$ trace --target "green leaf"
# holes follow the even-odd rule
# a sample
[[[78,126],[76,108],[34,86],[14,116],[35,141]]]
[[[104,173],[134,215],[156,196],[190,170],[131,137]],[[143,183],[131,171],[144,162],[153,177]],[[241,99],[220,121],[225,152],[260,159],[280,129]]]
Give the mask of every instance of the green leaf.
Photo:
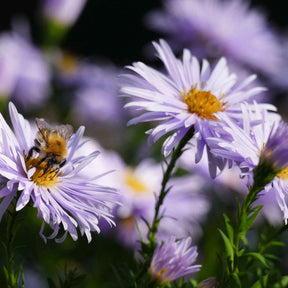
[[[265,275],[265,276],[254,283],[252,287],[251,285],[251,288],[263,288],[263,283],[266,287],[268,279],[268,275]]]
[[[269,267],[268,263],[267,262],[265,257],[259,253],[255,252],[249,252],[244,255],[249,257],[250,256],[256,259],[262,263],[265,267]]]
[[[224,244],[226,248],[226,252],[228,257],[231,261],[233,264],[234,258],[234,254],[233,245],[230,240],[224,233],[221,229],[218,229],[218,230],[220,233],[224,242]]]
[[[228,236],[228,239],[229,237],[231,243],[235,242],[234,241],[234,230],[230,220],[228,216],[224,214],[223,216],[225,221],[226,228]]]
[[[280,281],[280,282],[274,284],[273,287],[274,288],[283,288],[288,286],[288,276],[283,276],[281,280]]]
[[[240,278],[239,277],[237,273],[233,273],[232,276],[233,280],[236,282],[237,286],[241,288],[242,287]]]
[[[247,232],[251,227],[259,213],[262,208],[262,206],[257,206],[250,209],[250,215],[248,218],[246,212],[245,215],[244,213],[242,219],[240,219],[241,223],[239,236],[241,240],[244,240],[244,236],[245,236]],[[244,219],[244,217],[247,217],[247,218]]]

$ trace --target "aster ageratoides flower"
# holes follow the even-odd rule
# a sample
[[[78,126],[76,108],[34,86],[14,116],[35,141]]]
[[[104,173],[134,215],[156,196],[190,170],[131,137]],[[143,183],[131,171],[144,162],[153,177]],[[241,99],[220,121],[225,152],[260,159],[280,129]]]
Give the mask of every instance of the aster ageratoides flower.
[[[198,255],[197,250],[197,246],[191,246],[192,239],[189,237],[176,241],[174,237],[172,237],[164,242],[158,244],[154,252],[154,253],[149,270],[149,272],[156,281],[160,283],[167,283],[192,273],[194,273],[200,270],[201,266],[194,264]]]
[[[85,234],[89,242],[91,241],[91,232],[95,231],[99,233],[100,231],[98,224],[99,218],[105,219],[110,225],[114,224],[110,210],[113,206],[117,204],[117,191],[113,188],[101,186],[97,184],[97,179],[102,175],[94,175],[94,177],[85,177],[81,171],[84,167],[89,167],[89,163],[96,159],[99,152],[95,151],[85,156],[81,155],[80,150],[86,144],[81,139],[84,132],[84,127],[80,127],[72,136],[67,143],[67,153],[65,165],[57,169],[49,166],[46,161],[39,161],[40,154],[34,153],[29,157],[27,157],[36,137],[36,131],[24,117],[18,113],[14,105],[10,102],[9,107],[10,116],[14,132],[12,130],[6,122],[0,113],[0,120],[1,146],[0,153],[0,172],[2,183],[7,183],[1,186],[0,195],[3,199],[1,203],[2,208],[7,209],[11,201],[18,194],[16,208],[17,212],[30,203],[38,209],[38,218],[44,219],[40,233],[46,242],[46,236],[43,235],[45,223],[49,224],[54,232],[47,239],[55,238],[58,235],[60,230],[65,230],[64,234],[61,238],[57,238],[55,241],[63,241],[69,233],[74,241],[78,239],[77,227],[79,228],[81,235]]]
[[[242,108],[245,119],[243,127],[240,127],[227,118],[226,121],[226,130],[232,137],[229,141],[224,139],[215,138],[207,139],[212,152],[219,156],[230,159],[238,165],[242,171],[242,176],[248,177],[248,185],[251,186],[255,180],[264,182],[264,189],[258,194],[260,199],[261,195],[266,194],[274,195],[274,198],[283,213],[283,218],[286,223],[288,219],[288,200],[287,202],[288,190],[287,174],[288,168],[288,149],[287,145],[288,129],[288,124],[282,120],[278,114],[268,113],[257,108],[257,104],[254,104],[254,110],[242,104]],[[254,124],[258,121],[258,125]]]
[[[212,70],[208,62],[204,59],[201,68],[199,62],[188,50],[184,50],[182,61],[176,58],[169,46],[164,40],[160,40],[160,43],[153,43],[159,57],[164,64],[169,75],[166,75],[140,62],[135,63],[127,68],[135,72],[137,74],[127,74],[123,75],[124,79],[121,89],[122,95],[131,98],[131,102],[126,104],[125,108],[132,108],[145,113],[130,120],[127,124],[134,124],[149,121],[161,121],[161,123],[147,132],[150,136],[149,138],[153,143],[166,134],[173,132],[166,140],[163,145],[163,154],[167,156],[193,125],[198,136],[197,146],[196,159],[198,162],[202,156],[203,150],[206,145],[205,137],[215,136],[215,126],[221,126],[222,115],[228,115],[239,119],[240,111],[239,104],[247,99],[266,89],[258,87],[242,90],[248,85],[257,77],[253,74],[241,83],[236,83],[236,75],[229,73],[225,57],[221,58]],[[220,167],[224,165],[220,161],[214,161],[214,165]],[[215,170],[211,169],[211,174],[215,174]],[[209,160],[213,155],[209,154]],[[212,166],[213,161],[210,161]]]

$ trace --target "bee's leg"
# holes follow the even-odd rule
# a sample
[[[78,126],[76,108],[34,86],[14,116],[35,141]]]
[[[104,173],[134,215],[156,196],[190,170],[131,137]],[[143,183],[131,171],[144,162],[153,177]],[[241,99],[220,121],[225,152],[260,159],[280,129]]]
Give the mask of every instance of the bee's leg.
[[[40,151],[40,149],[38,147],[34,146],[28,151],[28,152],[27,156],[26,161],[30,159],[33,153],[33,151],[36,151],[38,154]]]
[[[66,159],[63,159],[59,164],[59,168],[61,168],[65,165],[66,161]]]

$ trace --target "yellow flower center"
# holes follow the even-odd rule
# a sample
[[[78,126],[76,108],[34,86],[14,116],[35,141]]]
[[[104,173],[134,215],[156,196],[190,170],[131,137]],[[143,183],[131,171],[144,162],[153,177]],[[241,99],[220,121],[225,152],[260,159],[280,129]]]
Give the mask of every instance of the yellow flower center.
[[[146,185],[140,180],[130,168],[129,170],[127,170],[124,176],[124,180],[127,185],[136,193],[134,194],[143,194],[148,191],[148,189]]]
[[[287,167],[283,169],[279,172],[278,172],[276,176],[279,178],[284,179],[282,180],[287,180],[288,178],[288,167]]]
[[[64,73],[72,73],[76,70],[78,65],[77,60],[73,55],[68,53],[64,53],[63,58],[62,58],[60,63],[60,67]]]
[[[184,92],[182,92],[183,100],[188,106],[188,110],[190,113],[194,113],[198,115],[201,119],[212,120],[217,120],[217,116],[216,118],[215,114],[220,111],[222,112],[226,110],[224,107],[226,103],[221,99],[225,96],[224,95],[220,97],[220,100],[209,91],[197,90],[197,88],[192,86],[188,93]]]
[[[162,274],[168,269],[166,268],[164,268],[160,270],[156,276],[157,278],[161,278]]]
[[[122,219],[121,222],[121,223],[125,228],[127,230],[132,230],[135,224],[135,220],[133,216],[131,215],[127,217]]]
[[[40,186],[43,186],[48,189],[54,186],[59,182],[58,177],[59,176],[63,174],[63,172],[60,172],[54,169],[49,168],[46,162],[44,161],[40,163],[40,161],[39,157],[35,158],[31,157],[28,161],[27,158],[25,154],[24,154],[26,169],[29,170],[32,168],[36,168],[31,178],[31,180],[35,183]]]

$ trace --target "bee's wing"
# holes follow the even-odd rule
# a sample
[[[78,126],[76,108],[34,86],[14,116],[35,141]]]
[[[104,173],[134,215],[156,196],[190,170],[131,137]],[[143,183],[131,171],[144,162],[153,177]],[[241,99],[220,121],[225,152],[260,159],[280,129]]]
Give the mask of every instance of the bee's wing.
[[[49,134],[46,132],[56,131],[67,141],[70,139],[73,134],[73,128],[72,126],[67,124],[67,125],[52,126],[49,124],[43,119],[36,118],[35,121],[37,126],[45,141],[47,140],[47,136],[45,135]]]
[[[64,125],[56,126],[56,130],[63,136],[66,141],[68,141],[71,137],[72,136],[74,131],[73,132],[73,128],[72,126],[67,124],[68,125]]]
[[[48,133],[46,132],[51,131],[51,126],[43,119],[36,118],[35,120],[36,126],[37,124],[38,129],[42,136],[44,140],[45,141],[47,142],[48,141],[47,137]]]

